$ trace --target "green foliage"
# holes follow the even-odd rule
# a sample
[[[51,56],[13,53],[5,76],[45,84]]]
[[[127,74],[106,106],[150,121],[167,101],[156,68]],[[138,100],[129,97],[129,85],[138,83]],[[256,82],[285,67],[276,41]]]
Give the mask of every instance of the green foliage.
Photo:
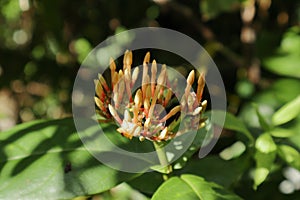
[[[214,18],[221,14],[223,12],[227,12],[235,10],[239,7],[242,0],[229,0],[225,1],[219,0],[202,0],[200,4],[200,9],[206,19],[209,19]]]
[[[202,178],[194,175],[184,174],[179,177],[173,177],[168,180],[160,186],[152,198],[154,200],[166,200],[170,199],[179,200],[184,199],[189,200],[198,199],[202,200],[227,199],[241,199],[241,198],[224,190],[222,187],[214,183],[207,182]]]
[[[290,76],[293,77],[300,78],[299,64],[300,60],[300,31],[299,27],[293,27],[283,36],[283,40],[282,40],[280,48],[278,49],[277,54],[265,59],[264,62],[264,66],[269,70],[280,75]]]
[[[272,121],[274,125],[280,125],[286,123],[300,115],[300,96],[297,97],[297,98],[291,101],[282,107],[275,113],[274,114],[272,118]]]
[[[300,67],[300,29],[298,25],[300,21],[299,1],[255,1],[255,5],[251,8],[253,1],[246,0],[156,1],[95,1],[53,1],[1,0],[0,5],[0,103],[0,124],[8,124],[11,113],[15,115],[12,124],[21,123],[10,130],[0,132],[0,199],[87,199],[94,195],[94,199],[219,199],[239,199],[238,195],[245,199],[265,199],[269,198],[281,200],[298,199],[300,190],[288,195],[278,189],[286,178],[284,172],[286,167],[291,167],[300,172]],[[80,140],[72,119],[46,120],[32,121],[36,119],[63,118],[71,115],[71,97],[73,81],[78,68],[90,50],[110,35],[134,28],[147,26],[158,26],[175,29],[190,36],[204,46],[218,66],[226,87],[228,111],[209,110],[205,113],[208,118],[206,127],[199,130],[192,144],[184,154],[170,166],[173,170],[166,175],[155,171],[138,174],[130,174],[114,170],[101,163],[87,151]],[[137,139],[128,140],[115,131],[116,126],[110,123],[103,126],[111,142],[129,151],[148,152],[154,150],[152,143],[148,141],[141,142]],[[169,57],[158,51],[153,54],[156,60],[173,66],[185,66],[178,68],[184,75],[187,71],[186,63],[176,57]],[[215,129],[224,129],[214,149],[204,158],[198,159],[198,150],[215,139]],[[6,90],[11,98],[2,104]],[[219,89],[215,87],[210,95],[217,95]],[[255,41],[246,42],[245,38],[253,36]],[[107,145],[100,138],[99,147]],[[15,102],[16,109],[12,109],[9,104]],[[210,100],[205,90],[203,98]],[[220,123],[226,114],[225,125]],[[128,35],[121,44],[131,39]],[[142,60],[138,52],[135,59]],[[6,109],[9,113],[1,113]]]
[[[108,190],[123,181],[128,180],[138,175],[130,174],[116,171],[102,164],[92,156],[83,146],[74,126],[72,117],[67,119],[47,121],[39,121],[22,124],[9,131],[0,134],[1,158],[0,169],[1,167],[0,186],[0,199],[68,199],[80,196],[95,194]]]

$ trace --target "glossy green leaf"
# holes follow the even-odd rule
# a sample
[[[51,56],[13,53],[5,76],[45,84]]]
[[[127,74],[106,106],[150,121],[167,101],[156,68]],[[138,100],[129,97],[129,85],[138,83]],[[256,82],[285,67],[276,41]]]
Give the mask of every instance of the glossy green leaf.
[[[259,106],[255,104],[254,103],[254,107],[256,111],[256,113],[258,117],[259,122],[262,128],[266,131],[270,130],[271,128],[271,126],[268,122],[268,121],[265,116],[262,115],[259,109]]]
[[[242,142],[238,141],[236,142],[230,146],[220,152],[220,154],[219,154],[222,159],[226,160],[230,160],[234,158],[238,157],[242,154],[243,154],[246,149],[246,147]]]
[[[134,196],[134,200],[147,200],[151,199],[145,196],[145,195],[134,189],[124,182],[113,188],[108,191],[95,195],[91,198],[85,198],[87,197],[80,198],[76,198],[72,200],[86,200],[90,199],[95,200],[131,200]]]
[[[258,186],[263,183],[269,174],[270,170],[267,168],[261,167],[257,167],[254,171],[254,185],[253,187],[256,191],[257,187]]]
[[[268,133],[263,133],[265,134],[261,134],[257,139],[255,144],[255,148],[259,151],[263,153],[270,153],[276,151],[276,147],[277,148],[275,143],[274,142],[272,138]]]
[[[278,146],[278,153],[281,158],[288,164],[293,167],[299,170],[300,170],[300,154],[297,150],[290,146],[286,145],[282,145]]]
[[[78,196],[88,195],[102,192],[111,188],[123,181],[130,179],[136,175],[116,171],[102,164],[92,156],[84,147],[77,133],[73,123],[73,118],[58,120],[38,121],[27,123],[17,126],[11,130],[0,134],[0,160],[0,199],[69,199]]]
[[[292,54],[290,55],[282,55],[266,59],[264,62],[264,64],[268,70],[269,70],[277,74],[282,75],[300,78],[300,72],[299,67],[300,57],[297,55]]]
[[[279,128],[275,128],[271,130],[270,133],[272,136],[282,138],[287,138],[292,136],[296,134],[296,131],[291,129]]]
[[[260,184],[264,182],[271,170],[273,164],[276,157],[276,153],[277,147],[272,138],[268,133],[264,133],[258,137],[255,144],[256,151],[254,156],[256,163],[256,168],[254,171],[254,189],[256,189]]]
[[[179,177],[173,177],[169,179],[159,187],[159,188],[153,196],[151,200],[183,200],[181,199],[188,200],[193,200],[197,199],[204,200],[212,200],[219,199],[217,200],[228,199],[232,200],[237,199],[241,199],[241,198],[227,191],[221,186],[214,183],[205,181],[202,177],[197,176],[188,174],[184,174]]]
[[[272,118],[272,121],[274,125],[280,125],[286,123],[290,121],[296,117],[300,114],[300,96],[299,96],[290,102],[286,104],[282,107],[276,112],[274,114]]]

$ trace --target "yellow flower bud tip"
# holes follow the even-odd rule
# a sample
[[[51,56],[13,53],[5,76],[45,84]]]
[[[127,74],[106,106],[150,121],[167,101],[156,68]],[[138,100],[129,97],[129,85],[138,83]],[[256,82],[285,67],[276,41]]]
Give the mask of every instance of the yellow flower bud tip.
[[[151,122],[151,118],[147,118],[144,124],[144,126],[147,130],[150,126]]]
[[[98,78],[101,84],[105,90],[109,92],[110,90],[106,82],[106,81],[102,75],[103,74],[98,74]]]
[[[95,88],[95,93],[99,96],[97,97],[101,97],[103,94],[103,89],[99,81],[100,80],[94,80]]]
[[[119,70],[119,78],[120,80],[123,76],[124,75],[123,70]]]
[[[151,89],[153,96],[154,94],[155,87],[156,81],[155,83],[157,71],[157,65],[155,60],[153,60],[151,70]]]
[[[98,82],[98,80],[96,79],[94,79],[94,84],[97,88]]]
[[[197,99],[198,103],[200,103],[202,96],[205,84],[204,74],[202,73],[201,73],[198,79],[197,94]]]
[[[187,84],[192,85],[194,81],[195,75],[195,73],[193,69],[189,74],[187,80]]]
[[[202,107],[205,108],[206,108],[207,104],[207,100],[204,100],[201,104]]]
[[[102,110],[103,104],[103,103],[98,97],[94,97],[94,100],[97,106]]]
[[[141,136],[139,136],[139,139],[142,143],[145,139],[145,137]]]
[[[160,85],[164,85],[164,84],[166,80],[166,65],[162,65],[162,68],[159,76],[157,80],[157,84]]]
[[[144,58],[144,59],[143,63],[146,64],[148,64],[150,61],[150,52],[147,52]]]
[[[134,85],[138,77],[139,73],[139,69],[140,68],[136,67],[133,72],[132,74],[131,81],[131,87]]]
[[[140,89],[136,92],[134,100],[135,105],[139,106],[137,107],[139,108],[143,102],[142,93],[141,89]]]
[[[204,127],[205,127],[206,123],[205,122],[201,122],[203,123],[200,123],[199,128],[200,129]]]
[[[150,106],[150,102],[148,98],[147,97],[144,101],[144,108],[147,112],[149,110]]]
[[[111,104],[109,104],[108,107],[111,114],[119,124],[122,124],[122,121],[118,114]]]
[[[156,74],[157,70],[157,64],[156,60],[153,60],[152,63],[151,68],[151,72],[155,74]]]
[[[193,116],[200,114],[201,110],[202,112],[202,107],[197,107],[194,111],[192,115],[195,115]]]
[[[168,120],[168,119],[176,114],[181,111],[181,106],[179,105],[177,106],[176,106],[172,109],[171,110],[171,111],[160,120],[159,121],[160,123],[165,121]]]
[[[160,133],[158,137],[159,140],[163,140],[167,139],[168,127],[165,127]]]
[[[116,65],[113,58],[110,58],[110,68],[111,72],[115,72],[116,69]]]
[[[123,62],[123,63],[125,67],[124,69],[125,69],[131,66],[132,62],[132,52],[128,50],[127,49],[124,55]]]

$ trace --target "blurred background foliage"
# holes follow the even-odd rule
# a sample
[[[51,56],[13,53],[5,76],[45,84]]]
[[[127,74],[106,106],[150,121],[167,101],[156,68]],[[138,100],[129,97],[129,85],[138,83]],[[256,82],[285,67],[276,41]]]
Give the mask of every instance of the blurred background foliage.
[[[109,36],[127,29],[149,26],[170,28],[181,32],[191,37],[204,46],[216,63],[222,75],[227,92],[228,102],[228,111],[241,118],[256,138],[262,133],[263,125],[261,118],[265,119],[265,124],[270,124],[273,115],[280,107],[296,98],[300,93],[300,0],[152,0],[141,0],[137,1],[129,0],[84,0],[80,1],[38,0],[0,0],[0,130],[6,130],[18,123],[44,118],[62,118],[71,115],[71,101],[72,85],[81,62],[93,48]],[[247,199],[263,199],[267,197],[277,199],[294,199],[299,196],[300,184],[299,172],[293,168],[286,168],[284,163],[280,162],[272,167],[272,174],[267,182],[254,192],[251,188],[251,182],[247,176],[234,188],[239,195]],[[294,118],[287,123],[281,124],[275,135],[275,141],[290,145],[296,149],[300,150],[300,118],[297,111]],[[221,138],[213,153],[221,152],[225,148],[233,144],[231,150],[235,153],[246,147],[235,143],[239,139],[232,131],[224,130]],[[285,153],[290,152],[295,155],[293,150],[282,148],[281,154],[284,160],[289,161]],[[228,158],[227,152],[222,152],[224,159]],[[282,134],[290,133],[283,141]],[[298,161],[294,166],[299,169],[300,165]],[[162,62],[167,58],[156,59]],[[173,63],[166,60],[167,64]]]

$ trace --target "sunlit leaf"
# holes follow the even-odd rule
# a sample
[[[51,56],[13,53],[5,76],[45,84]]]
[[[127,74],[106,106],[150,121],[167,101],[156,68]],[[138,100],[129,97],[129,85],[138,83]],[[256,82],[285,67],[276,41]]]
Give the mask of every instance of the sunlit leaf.
[[[1,160],[0,165],[1,170],[0,175],[0,199],[69,199],[78,196],[88,195],[98,193],[109,189],[121,182],[130,179],[136,175],[116,171],[102,164],[92,156],[84,147],[77,133],[73,123],[73,118],[58,120],[38,121],[27,123],[17,126],[11,130],[0,134],[0,144],[1,148],[0,153]]]
[[[262,115],[259,109],[259,106],[255,104],[254,105],[256,112],[256,113],[258,117],[259,122],[262,128],[266,131],[270,130],[271,128],[271,126],[268,122],[265,116]]]
[[[268,133],[262,133],[257,139],[255,145],[256,150],[254,158],[255,158],[256,164],[256,168],[254,171],[254,189],[256,189],[260,184],[264,182],[268,175],[270,171],[276,156],[276,153],[277,147],[272,138]]]
[[[276,151],[276,147],[277,148],[275,143],[274,142],[272,138],[268,133],[263,133],[265,134],[261,134],[257,139],[255,144],[255,148],[259,151],[263,153],[270,153]]]
[[[274,125],[280,125],[288,122],[296,117],[300,114],[300,96],[299,96],[290,102],[286,104],[273,114],[272,121]]]
[[[279,128],[275,128],[271,130],[270,133],[272,136],[276,137],[285,138],[293,136],[295,133],[296,135],[296,131],[289,129]]]
[[[300,154],[297,150],[290,146],[286,145],[279,145],[278,148],[278,153],[281,158],[287,163],[291,166],[299,170],[300,170]]]
[[[221,152],[220,152],[219,156],[225,160],[230,160],[234,158],[239,157],[246,149],[246,147],[242,142],[238,141],[236,142],[232,145],[228,147]]]
[[[270,171],[269,169],[262,167],[257,167],[254,172],[254,189],[257,189],[257,185],[258,186],[264,182],[268,175]]]
[[[300,72],[299,68],[300,58],[298,55],[293,55],[295,54],[291,55],[285,55],[269,58],[264,61],[266,68],[275,73],[282,75],[300,78]]]
[[[183,200],[181,199],[188,200],[193,200],[197,199],[204,200],[213,200],[217,199],[220,200],[225,199],[232,200],[237,199],[241,199],[241,198],[227,191],[221,186],[214,183],[205,181],[202,177],[197,176],[193,175],[185,174],[178,177],[173,177],[169,179],[159,187],[159,188],[153,196],[151,200]]]

